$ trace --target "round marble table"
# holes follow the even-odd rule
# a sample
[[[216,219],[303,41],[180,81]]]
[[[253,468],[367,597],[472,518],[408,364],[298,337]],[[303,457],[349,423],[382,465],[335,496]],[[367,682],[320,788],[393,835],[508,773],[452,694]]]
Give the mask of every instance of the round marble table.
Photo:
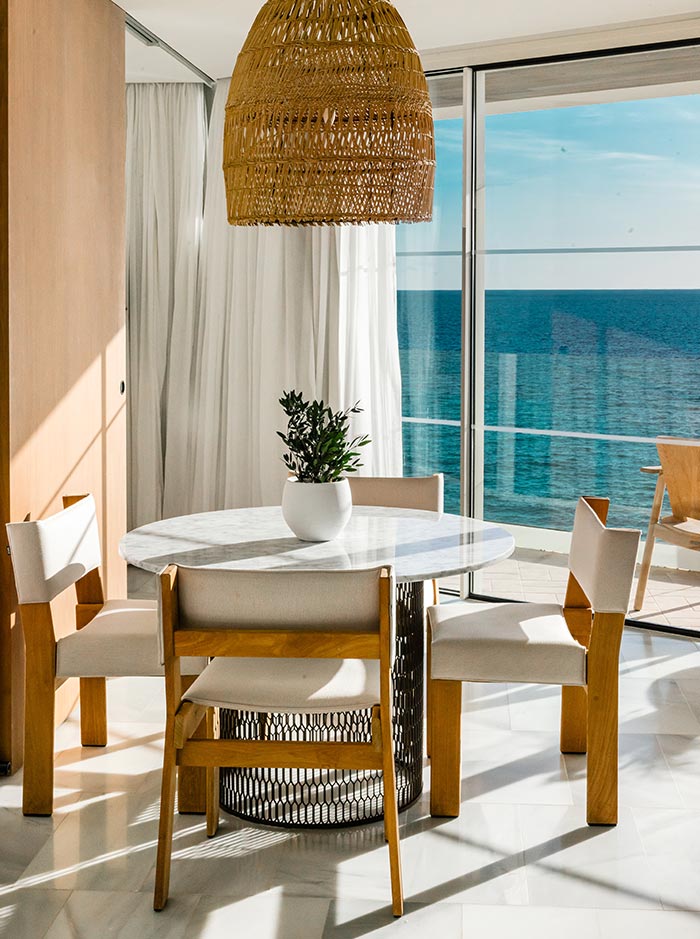
[[[279,507],[230,510],[172,518],[146,525],[125,535],[120,544],[120,554],[128,563],[158,574],[168,565],[245,570],[347,570],[392,565],[396,576],[397,647],[394,674],[395,749],[400,808],[407,808],[420,794],[422,787],[423,729],[424,611],[423,581],[483,568],[508,557],[514,549],[514,539],[503,528],[478,520],[447,514],[395,508],[355,506],[348,526],[336,540],[324,543],[300,542],[285,524]],[[224,769],[221,774],[221,800],[223,808],[249,820],[277,825],[327,827],[364,823],[381,817],[383,809],[381,773],[374,771],[260,769]],[[221,734],[246,739],[320,739],[367,740],[370,732],[369,712],[334,715],[264,715],[225,710],[221,714]]]

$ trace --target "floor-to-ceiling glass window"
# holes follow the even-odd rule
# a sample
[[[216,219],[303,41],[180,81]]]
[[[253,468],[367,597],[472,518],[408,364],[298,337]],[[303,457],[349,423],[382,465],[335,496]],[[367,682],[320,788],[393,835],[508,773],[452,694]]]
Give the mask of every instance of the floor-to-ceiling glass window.
[[[476,593],[524,599],[560,600],[566,575],[565,556],[575,501],[582,494],[610,496],[612,524],[647,528],[655,481],[639,467],[658,462],[654,441],[657,434],[700,438],[700,53],[697,48],[680,48],[479,72],[475,75],[475,357],[472,429],[474,449],[473,510],[486,519],[513,525],[519,550],[506,570],[480,573],[471,586]],[[642,618],[671,626],[700,625],[700,555],[658,543]]]
[[[437,162],[433,219],[430,223],[399,225],[397,229],[398,322],[403,394],[403,439],[405,475],[427,475],[441,471],[445,476],[445,502],[448,511],[459,512],[461,503],[460,469],[461,461],[462,367],[462,291],[463,151],[464,123],[462,101],[463,76],[460,72],[430,78],[429,84],[435,119],[436,158]]]

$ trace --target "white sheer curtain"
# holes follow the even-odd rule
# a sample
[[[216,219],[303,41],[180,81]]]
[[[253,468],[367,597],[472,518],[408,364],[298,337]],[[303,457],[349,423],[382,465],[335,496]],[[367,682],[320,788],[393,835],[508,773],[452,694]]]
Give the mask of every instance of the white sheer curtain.
[[[389,226],[302,228],[231,228],[227,222],[221,159],[224,112],[228,81],[218,83],[210,122],[201,264],[201,301],[196,355],[198,392],[193,413],[192,483],[190,511],[278,503],[286,473],[276,432],[285,425],[278,399],[283,390],[294,388],[328,401],[335,407],[346,407],[359,400],[365,412],[355,419],[354,432],[369,432],[374,443],[364,451],[365,473],[395,475],[402,473],[400,373],[397,336],[394,228]]]
[[[154,518],[219,508],[279,503],[286,472],[276,431],[285,425],[278,398],[292,387],[343,408],[359,400],[365,411],[354,419],[354,433],[369,433],[374,443],[363,452],[365,474],[402,475],[401,391],[396,314],[395,245],[393,226],[305,228],[234,228],[227,224],[222,162],[223,122],[228,80],[217,83],[204,159],[204,105],[201,87],[184,85],[130,85],[128,96],[128,282],[130,338],[131,446],[130,522],[133,526]]]
[[[127,298],[129,349],[129,443],[130,455],[129,522],[131,527],[162,517],[165,490],[182,491],[188,484],[181,463],[182,450],[187,448],[188,408],[192,393],[192,346],[196,326],[198,269],[206,143],[206,114],[203,86],[196,84],[143,84],[127,84]]]

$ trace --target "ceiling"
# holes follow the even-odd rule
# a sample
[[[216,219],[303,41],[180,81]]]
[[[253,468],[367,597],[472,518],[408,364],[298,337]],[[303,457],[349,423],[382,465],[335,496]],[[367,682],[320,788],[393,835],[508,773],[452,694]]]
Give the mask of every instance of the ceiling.
[[[584,4],[558,0],[403,0],[394,0],[420,50],[495,40],[683,14],[698,14],[697,0],[588,0]],[[230,75],[237,53],[263,0],[120,0],[120,6],[210,76],[218,78]],[[127,79],[133,81],[190,81],[193,76],[167,55],[130,37],[127,48]]]

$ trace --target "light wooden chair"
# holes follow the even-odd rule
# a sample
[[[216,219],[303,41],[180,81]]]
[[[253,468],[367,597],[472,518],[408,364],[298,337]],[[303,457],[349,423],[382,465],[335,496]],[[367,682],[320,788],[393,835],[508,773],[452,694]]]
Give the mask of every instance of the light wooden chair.
[[[444,475],[440,473],[425,477],[371,477],[349,476],[353,505],[380,506],[412,509],[442,513],[444,509]],[[432,604],[439,604],[439,582],[435,578],[432,582]],[[430,674],[431,646],[428,627],[426,663],[426,675]],[[430,757],[432,742],[429,721],[426,730],[426,752]],[[426,711],[429,706],[430,684],[426,683]]]
[[[107,742],[106,677],[164,675],[159,651],[157,602],[137,600],[105,600],[99,569],[101,556],[94,498],[89,496],[64,496],[65,510],[45,519],[7,524],[7,529],[25,645],[26,664],[23,797],[24,815],[51,816],[53,809],[55,691],[69,678],[80,677],[81,742],[83,746],[105,746]],[[50,601],[75,583],[77,597],[76,631],[56,640]],[[201,811],[204,791],[198,776],[190,774],[183,789],[181,810]],[[190,683],[207,662],[202,658],[185,663]]]
[[[444,475],[440,473],[425,477],[371,477],[349,476],[353,505],[380,506],[412,509],[442,513],[444,509]],[[439,582],[435,578],[432,582],[432,604],[439,604]],[[428,627],[426,663],[426,675],[430,674],[431,647]],[[428,757],[431,752],[431,729],[428,721],[426,732],[426,749]],[[426,683],[426,710],[428,710],[430,691],[430,683]]]
[[[162,910],[168,899],[173,829],[174,789],[177,770],[187,766],[207,767],[207,835],[216,834],[218,819],[218,767],[263,767],[369,769],[384,771],[384,827],[389,849],[393,912],[398,917],[403,911],[396,783],[393,750],[391,674],[394,640],[393,572],[386,568],[349,572],[247,572],[170,567],[161,575],[161,602],[165,658],[167,716],[154,900],[154,909]],[[372,709],[371,741],[365,743],[252,741],[215,739],[215,710],[219,707],[262,713],[320,713]],[[181,655],[216,656],[186,692],[181,685]],[[211,739],[193,740],[192,731],[205,718]]]
[[[700,550],[700,440],[666,437],[658,437],[657,448],[661,465],[641,467],[642,473],[658,475],[634,604],[635,611],[642,609],[648,581],[655,541],[658,540],[692,550]],[[662,517],[664,495],[667,491],[672,515]]]
[[[578,500],[569,560],[570,575],[563,609],[556,604],[459,602],[429,609],[432,634],[432,670],[429,720],[432,724],[431,815],[458,817],[460,806],[461,687],[464,681],[553,684],[562,686],[561,752],[587,753],[587,820],[589,825],[613,825],[617,823],[618,725],[618,686],[619,650],[631,589],[640,531],[605,528],[609,500]]]

